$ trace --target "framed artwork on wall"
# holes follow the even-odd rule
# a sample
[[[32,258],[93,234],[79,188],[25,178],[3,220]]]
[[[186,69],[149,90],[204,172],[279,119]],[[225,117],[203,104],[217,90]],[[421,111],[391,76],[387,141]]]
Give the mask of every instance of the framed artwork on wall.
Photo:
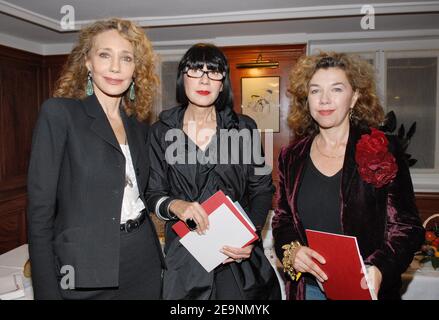
[[[265,76],[261,77],[241,77],[242,113],[251,117],[257,123],[258,129],[264,131],[270,128],[274,132],[279,132],[280,100],[280,76]]]

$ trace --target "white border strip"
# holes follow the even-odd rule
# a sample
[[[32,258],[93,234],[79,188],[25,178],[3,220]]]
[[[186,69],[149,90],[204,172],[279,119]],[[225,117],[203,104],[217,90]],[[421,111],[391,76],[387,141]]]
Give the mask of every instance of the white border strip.
[[[164,201],[168,199],[170,197],[168,196],[162,196],[157,202],[155,206],[155,213],[157,216],[159,218],[166,221],[169,221],[170,219],[161,215],[160,212],[160,207]]]

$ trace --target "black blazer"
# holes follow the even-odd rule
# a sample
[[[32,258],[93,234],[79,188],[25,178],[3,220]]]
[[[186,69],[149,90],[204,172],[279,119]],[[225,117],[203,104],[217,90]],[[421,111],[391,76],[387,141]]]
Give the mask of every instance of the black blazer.
[[[76,287],[113,287],[118,285],[120,229],[121,208],[125,183],[125,158],[107,118],[95,95],[82,100],[59,98],[48,99],[43,105],[34,132],[28,178],[28,213],[29,250],[32,267],[34,295],[36,299],[53,299],[60,298],[59,292],[60,268],[65,265],[74,266]],[[145,202],[144,195],[149,175],[148,146],[149,126],[138,122],[134,116],[128,117],[121,107],[121,114],[128,140],[141,198]],[[156,248],[163,262],[160,244],[157,237]],[[148,215],[147,220],[152,232],[156,234],[154,226]]]

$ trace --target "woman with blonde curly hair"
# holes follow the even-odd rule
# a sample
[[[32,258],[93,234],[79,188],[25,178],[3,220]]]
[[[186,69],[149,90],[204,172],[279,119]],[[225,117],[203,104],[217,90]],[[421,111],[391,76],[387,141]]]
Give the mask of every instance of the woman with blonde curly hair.
[[[43,104],[35,127],[28,176],[28,212],[29,246],[34,294],[35,299],[159,299],[161,290],[161,274],[164,261],[155,229],[146,209],[144,195],[149,175],[148,155],[149,151],[149,126],[144,122],[152,106],[157,84],[152,46],[141,28],[129,21],[114,18],[108,20],[98,21],[81,30],[78,41],[68,58],[57,84],[54,96]]]
[[[383,119],[383,111],[375,90],[374,72],[370,64],[360,58],[342,53],[322,52],[317,55],[302,57],[292,71],[290,80],[291,108],[288,120],[296,138],[292,144],[282,149],[279,158],[279,190],[273,225],[276,254],[283,263],[287,275],[286,290],[288,299],[327,299],[321,284],[329,279],[320,266],[326,264],[325,257],[308,247],[305,229],[352,236],[356,236],[361,254],[367,267],[369,283],[379,299],[400,299],[401,275],[410,263],[414,253],[422,244],[424,232],[416,208],[412,183],[404,154],[395,137],[386,135],[377,128]]]

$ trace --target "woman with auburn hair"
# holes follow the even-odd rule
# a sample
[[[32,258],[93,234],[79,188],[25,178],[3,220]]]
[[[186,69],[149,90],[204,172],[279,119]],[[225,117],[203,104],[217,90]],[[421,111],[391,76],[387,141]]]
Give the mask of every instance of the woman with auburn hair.
[[[154,71],[154,54],[150,43],[142,29],[129,21],[114,18],[103,21],[98,21],[81,30],[78,41],[70,55],[58,81],[54,97],[43,103],[34,132],[28,176],[28,212],[29,246],[34,294],[35,299],[159,299],[161,290],[161,274],[164,261],[154,226],[146,208],[144,195],[149,175],[148,153],[149,137],[149,126],[143,122],[151,109],[158,81]]]
[[[401,275],[411,262],[413,255],[422,243],[424,233],[416,207],[412,183],[404,154],[395,137],[387,136],[376,128],[385,117],[375,90],[374,73],[370,64],[360,58],[342,53],[322,52],[317,55],[302,57],[292,71],[290,80],[291,108],[288,120],[296,138],[292,144],[282,149],[279,158],[279,177],[278,204],[273,221],[273,232],[276,254],[281,261],[287,274],[286,289],[288,299],[327,299],[321,285],[328,277],[316,263],[325,264],[325,257],[308,247],[305,229],[313,230],[357,237],[360,252],[368,269],[368,277],[379,299],[400,299]]]

